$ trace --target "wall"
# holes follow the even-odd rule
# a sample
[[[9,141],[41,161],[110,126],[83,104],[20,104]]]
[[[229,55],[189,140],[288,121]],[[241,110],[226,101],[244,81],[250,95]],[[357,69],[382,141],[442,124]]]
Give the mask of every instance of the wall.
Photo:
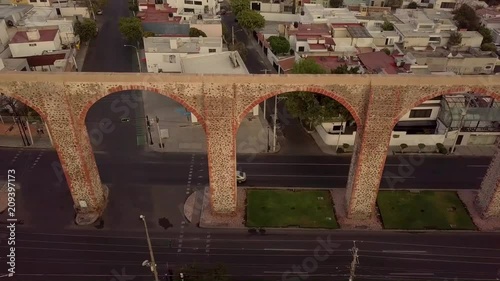
[[[172,53],[152,53],[146,52],[145,54],[147,65],[148,72],[158,72],[159,69],[166,73],[171,72],[179,73],[182,71],[181,64],[181,56],[186,56],[186,54]],[[175,56],[175,63],[169,63],[169,56],[171,55]]]
[[[288,23],[298,21],[300,21],[300,16],[299,14],[295,14],[277,13],[269,13],[261,12],[263,13],[259,13],[265,18],[266,21],[284,22]]]
[[[493,39],[493,43],[496,44],[500,44],[500,29],[492,29],[491,32]]]
[[[458,58],[449,58],[447,65],[447,71],[451,71],[462,74],[489,74],[493,73],[495,65],[498,59],[493,57],[487,57],[483,58],[477,57],[479,58],[466,58],[462,59]]]
[[[13,58],[20,57],[24,57],[38,55],[42,55],[43,51],[56,50],[61,50],[61,42],[59,36],[56,36],[56,39],[54,41],[44,42],[25,43],[15,44],[9,44]],[[36,46],[30,46],[30,44],[36,44]]]
[[[438,116],[440,111],[440,107],[436,106],[432,107],[428,106],[430,107],[419,106],[412,109],[413,110],[421,110],[430,109],[432,110],[431,115],[430,117],[426,118],[409,118],[411,110],[406,113],[399,121],[417,121],[432,120],[436,120]]]
[[[217,47],[201,47],[199,53],[201,54],[210,53],[209,50],[211,49],[215,49],[216,51],[214,52],[222,52],[222,44],[221,42],[221,46]]]
[[[475,36],[473,37],[462,37],[461,45],[462,45],[465,47],[479,48],[481,45],[483,38],[482,36]]]
[[[374,38],[353,38],[353,41],[352,46],[359,47],[372,47],[373,39]]]
[[[281,11],[281,5],[278,3],[265,3],[258,1],[251,1],[250,4],[251,7],[253,3],[260,3],[260,12],[267,13],[280,13]]]
[[[429,37],[427,36],[425,37],[404,37],[403,40],[404,44],[403,46],[407,48],[412,47],[427,47],[429,44]]]
[[[9,41],[9,36],[7,30],[7,26],[5,22],[5,20],[0,20],[0,44],[7,46],[7,45]]]
[[[66,17],[71,17],[77,15],[82,15],[82,17],[86,18],[90,18],[91,15],[86,7],[62,7],[60,8],[61,14],[61,16]]]
[[[190,24],[190,27],[199,29],[200,30],[204,32],[207,36],[208,37],[221,37],[222,35],[222,25],[220,24]]]
[[[403,143],[404,143],[410,146],[417,146],[420,142],[428,146],[434,146],[438,143],[442,143],[445,141],[446,135],[406,135],[406,132],[393,132],[390,142],[390,146],[398,146]],[[350,146],[354,145],[356,135],[356,131],[351,135],[344,135],[332,134],[328,134],[325,129],[322,125],[316,126],[316,130],[325,144],[333,146],[339,145],[341,147],[345,143],[350,145]],[[395,135],[400,137],[394,137]]]

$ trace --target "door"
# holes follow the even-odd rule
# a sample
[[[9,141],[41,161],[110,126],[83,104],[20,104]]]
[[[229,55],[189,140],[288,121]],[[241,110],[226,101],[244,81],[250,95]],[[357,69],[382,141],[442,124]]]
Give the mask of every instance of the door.
[[[461,145],[463,139],[463,135],[459,135],[456,142],[456,145]]]

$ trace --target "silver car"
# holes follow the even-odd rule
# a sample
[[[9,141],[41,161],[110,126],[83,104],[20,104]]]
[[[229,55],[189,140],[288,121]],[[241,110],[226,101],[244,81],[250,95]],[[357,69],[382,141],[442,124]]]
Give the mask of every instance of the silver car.
[[[244,183],[246,181],[247,177],[245,172],[240,171],[236,171],[236,179],[238,184]]]

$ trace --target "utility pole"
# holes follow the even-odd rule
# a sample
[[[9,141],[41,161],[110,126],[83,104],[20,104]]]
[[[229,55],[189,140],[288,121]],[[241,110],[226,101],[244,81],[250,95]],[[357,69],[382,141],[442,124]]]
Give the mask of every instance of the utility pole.
[[[25,120],[25,122],[29,135],[31,142],[31,144],[35,144],[34,143],[30,127],[28,121],[29,120]]]
[[[266,104],[267,99],[265,99],[264,102],[264,112],[263,110],[264,117],[267,123],[266,108],[267,107]],[[264,71],[265,73],[266,74],[267,74],[269,70],[268,69],[264,69],[260,71]]]
[[[155,281],[159,281],[158,274],[157,270],[154,256],[152,246],[151,240],[150,239],[146,221],[144,215],[140,215],[140,219],[143,221],[146,234],[147,241],[150,255],[151,260],[150,264],[150,268],[153,273]]]
[[[355,272],[357,264],[359,264],[358,249],[356,246],[355,240],[354,242],[353,240],[354,245],[351,250],[353,257],[353,261],[352,259],[350,270],[350,274],[349,281],[353,281],[355,276]]]
[[[232,37],[231,35],[232,41],[232,46],[234,47],[235,42],[235,38],[233,37],[235,37],[234,32],[234,26],[232,26]]]
[[[156,115],[155,119],[157,127],[158,134],[159,138],[159,147],[162,148],[163,148],[163,145],[161,135],[159,124],[159,119]]]
[[[471,104],[471,102],[474,97],[472,94],[468,93],[464,95],[464,96],[467,101],[465,108],[466,109],[462,109],[461,114],[461,116],[458,129],[457,134],[455,138],[451,149],[450,154],[454,154],[456,146],[459,136],[464,124],[464,120],[466,116],[468,111]]]
[[[276,96],[274,96],[275,101],[274,108],[274,116],[273,120],[274,124],[273,133],[273,152],[276,152],[277,136],[276,128],[277,126],[277,109],[278,97]],[[278,75],[282,74],[281,73],[281,67],[278,66]]]

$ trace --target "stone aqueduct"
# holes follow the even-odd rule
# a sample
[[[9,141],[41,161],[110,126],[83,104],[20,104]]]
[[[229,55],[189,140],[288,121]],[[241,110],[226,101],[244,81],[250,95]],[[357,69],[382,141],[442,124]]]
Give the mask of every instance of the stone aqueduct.
[[[370,217],[375,209],[376,198],[384,167],[392,130],[399,119],[412,108],[426,100],[444,94],[467,92],[486,94],[500,100],[500,78],[493,76],[432,76],[324,75],[203,75],[88,73],[3,73],[0,77],[0,93],[16,98],[37,110],[47,123],[78,213],[95,217],[101,215],[105,209],[107,200],[107,189],[102,185],[85,124],[85,117],[90,107],[102,97],[117,92],[127,90],[148,90],[171,98],[182,104],[196,116],[206,132],[210,183],[210,205],[213,212],[220,214],[231,214],[236,208],[236,136],[239,125],[250,109],[265,99],[281,93],[300,91],[311,91],[329,96],[341,103],[351,112],[358,125],[358,132],[348,178],[346,197],[349,218],[364,219]],[[477,205],[485,217],[500,216],[500,145],[483,181],[477,199]]]

